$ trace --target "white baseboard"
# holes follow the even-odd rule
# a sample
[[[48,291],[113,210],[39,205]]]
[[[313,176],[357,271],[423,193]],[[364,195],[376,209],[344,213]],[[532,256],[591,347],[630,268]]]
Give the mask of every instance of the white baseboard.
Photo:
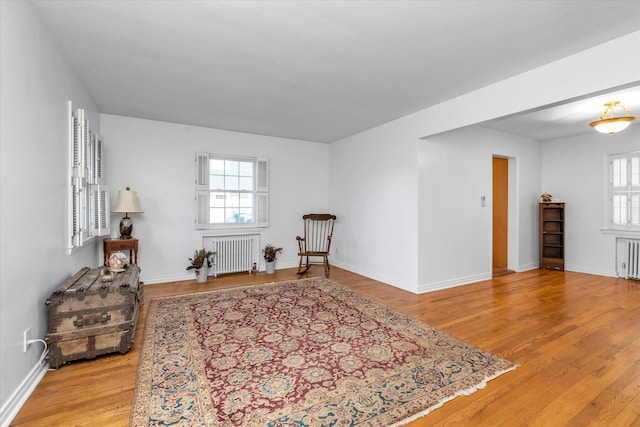
[[[565,264],[565,270],[568,271],[578,272],[579,273],[595,275],[609,277],[617,277],[616,270],[611,270],[595,269],[589,266],[584,266],[572,264]]]
[[[416,294],[416,287],[414,283],[410,283],[397,278],[384,275],[352,265],[344,263],[339,260],[330,260],[332,265],[363,276],[407,291]]]
[[[539,263],[537,262],[533,263],[524,264],[519,266],[517,271],[520,272],[528,271],[536,269],[539,269]]]
[[[29,373],[0,409],[0,427],[8,427],[31,395],[46,373],[49,366],[47,363],[38,363]]]
[[[473,283],[491,279],[492,277],[491,273],[484,273],[466,277],[462,277],[438,282],[426,283],[420,284],[418,289],[418,293],[425,293],[434,291],[441,290]]]

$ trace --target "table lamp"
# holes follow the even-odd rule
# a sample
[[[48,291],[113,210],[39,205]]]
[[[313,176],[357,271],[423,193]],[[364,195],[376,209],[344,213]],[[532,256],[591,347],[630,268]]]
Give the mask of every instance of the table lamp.
[[[125,213],[125,217],[120,222],[120,239],[127,239],[131,238],[133,226],[132,220],[128,217],[128,213],[143,213],[139,205],[136,191],[132,191],[128,186],[126,189],[118,191],[118,197],[115,205],[110,212],[119,213]]]

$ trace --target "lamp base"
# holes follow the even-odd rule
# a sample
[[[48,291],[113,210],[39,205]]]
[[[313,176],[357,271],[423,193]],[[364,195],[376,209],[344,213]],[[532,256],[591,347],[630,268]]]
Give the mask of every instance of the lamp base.
[[[133,223],[131,219],[127,216],[125,216],[120,222],[120,238],[123,239],[130,239],[131,237],[133,227]]]

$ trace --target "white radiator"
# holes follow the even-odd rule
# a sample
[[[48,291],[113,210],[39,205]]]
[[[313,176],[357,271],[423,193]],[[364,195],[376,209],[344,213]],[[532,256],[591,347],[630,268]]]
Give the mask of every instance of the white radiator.
[[[626,271],[625,278],[630,279],[640,279],[640,240],[627,240],[627,256]]]
[[[211,273],[215,276],[222,274],[241,272],[251,272],[254,267],[254,255],[258,247],[259,235],[230,235],[228,236],[217,236],[205,237],[205,247],[207,247],[215,253],[213,257],[213,267]]]

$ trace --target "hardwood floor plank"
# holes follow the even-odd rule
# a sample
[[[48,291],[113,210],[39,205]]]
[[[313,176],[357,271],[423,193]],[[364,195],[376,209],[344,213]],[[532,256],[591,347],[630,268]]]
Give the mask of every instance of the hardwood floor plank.
[[[385,304],[520,365],[517,369],[488,382],[487,387],[467,396],[461,396],[408,425],[509,426],[562,425],[625,426],[640,425],[640,282],[578,273],[534,270],[502,276],[469,285],[418,295],[333,267],[331,278],[364,296]],[[134,344],[129,353],[104,356],[93,360],[71,363],[47,373],[11,426],[127,426],[134,394],[137,366],[148,304],[142,304]],[[145,286],[145,299],[209,290],[296,279],[295,269],[286,269],[269,276],[263,273],[230,275],[210,279],[204,285],[189,281]],[[323,275],[321,269],[312,269],[305,276]]]

